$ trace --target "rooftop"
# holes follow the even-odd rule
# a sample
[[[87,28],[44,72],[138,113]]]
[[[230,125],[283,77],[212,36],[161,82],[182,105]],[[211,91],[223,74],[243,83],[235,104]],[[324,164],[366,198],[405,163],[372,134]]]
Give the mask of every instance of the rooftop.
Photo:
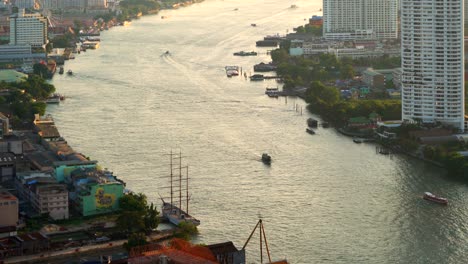
[[[18,200],[17,197],[16,197],[6,190],[1,188],[0,186],[0,200],[10,200],[15,201],[13,200]]]
[[[10,82],[19,82],[28,77],[26,74],[13,70],[8,69],[6,70],[0,70],[0,83],[1,81]]]

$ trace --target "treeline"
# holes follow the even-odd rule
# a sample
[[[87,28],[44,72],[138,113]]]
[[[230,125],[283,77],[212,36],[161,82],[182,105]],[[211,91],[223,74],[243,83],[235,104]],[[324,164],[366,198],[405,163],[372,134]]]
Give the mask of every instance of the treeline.
[[[136,16],[140,13],[144,15],[150,13],[155,12],[161,9],[161,6],[159,2],[155,0],[124,0],[119,3],[122,13],[117,16],[118,21],[122,21]]]
[[[35,114],[45,115],[46,104],[40,101],[45,99],[55,91],[55,87],[47,82],[39,76],[33,74],[23,81],[18,83],[12,83],[0,82],[0,90],[4,91],[5,96],[0,96],[0,111],[7,114],[10,118],[12,125],[21,126],[24,122],[32,120]]]
[[[294,31],[298,33],[309,34],[314,36],[321,37],[323,34],[323,27],[321,26],[313,26],[309,24],[305,24],[307,25],[296,27],[298,28],[294,28]]]
[[[308,57],[298,56],[290,56],[288,50],[289,45],[286,42],[282,47],[271,52],[272,61],[277,65],[277,74],[283,78],[285,82],[284,88],[287,89],[299,86],[307,86],[313,81],[320,81],[322,82],[333,81],[337,79],[348,79],[353,78],[356,74],[355,67],[373,67],[377,69],[384,68],[394,68],[400,66],[400,57],[395,58],[386,56],[378,58],[366,58],[354,59],[347,57],[341,58],[339,61],[334,54],[321,54]]]
[[[334,87],[327,87],[319,81],[313,81],[307,91],[305,97],[305,99],[308,104],[308,109],[312,112],[319,114],[324,119],[333,123],[339,127],[344,126],[349,118],[359,116],[363,116],[367,117],[370,113],[374,112],[380,115],[385,120],[401,120],[401,102],[397,100],[347,100],[341,99],[338,89]]]

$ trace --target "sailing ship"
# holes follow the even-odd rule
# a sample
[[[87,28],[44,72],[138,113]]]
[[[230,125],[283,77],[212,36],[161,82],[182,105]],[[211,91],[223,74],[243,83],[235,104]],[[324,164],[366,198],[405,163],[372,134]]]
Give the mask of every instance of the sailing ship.
[[[184,222],[192,224],[196,226],[200,225],[200,221],[189,214],[189,202],[190,198],[189,193],[189,187],[188,166],[182,166],[182,156],[180,152],[178,156],[171,151],[170,156],[170,202],[166,202],[161,196],[162,204],[162,216],[166,219],[171,223],[177,226],[181,223]],[[178,168],[174,168],[174,158],[179,160]],[[186,170],[186,174],[185,179],[182,175],[182,171],[184,168]],[[178,169],[179,173],[176,176],[174,173],[174,169]],[[175,194],[178,191],[178,201],[174,200],[177,198]],[[182,203],[185,198],[185,211]],[[183,194],[183,188],[185,188],[185,197]],[[185,186],[183,186],[183,182],[185,182]],[[178,202],[178,205],[175,203]]]

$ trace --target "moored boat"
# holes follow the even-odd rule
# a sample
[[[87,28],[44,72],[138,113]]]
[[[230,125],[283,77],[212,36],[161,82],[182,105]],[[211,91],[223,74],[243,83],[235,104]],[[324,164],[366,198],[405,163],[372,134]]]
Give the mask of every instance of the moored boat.
[[[313,135],[314,133],[315,135],[315,131],[310,128],[306,128],[306,132]]]
[[[73,75],[73,74],[72,70],[68,70],[67,73],[69,75]]]
[[[182,167],[182,156],[180,152],[179,155],[171,153],[170,156],[171,171],[170,178],[170,184],[171,188],[170,197],[170,202],[167,202],[161,197],[163,203],[161,212],[163,217],[176,226],[183,222],[187,223],[192,224],[196,226],[200,225],[200,221],[194,217],[189,214],[189,202],[190,198],[189,187],[188,166]],[[174,175],[173,172],[174,159],[178,159],[179,173],[178,175]],[[186,168],[186,177],[182,177],[182,168]],[[179,193],[178,197],[175,197],[174,193]],[[185,210],[181,208],[185,202]],[[183,181],[185,184],[185,186],[181,185]],[[186,192],[183,196],[182,191]],[[176,184],[177,181],[180,184]],[[178,205],[175,205],[177,201]]]
[[[312,118],[308,118],[307,121],[307,123],[308,127],[312,127],[314,128],[318,127],[318,121]]]
[[[425,192],[423,196],[423,199],[427,200],[441,204],[447,205],[448,204],[448,200],[447,198],[439,197],[429,192]]]
[[[239,67],[237,66],[225,66],[225,69],[227,77],[238,76],[239,74]]]
[[[64,68],[62,67],[60,67],[59,72],[59,74],[63,74],[64,72]]]
[[[233,53],[234,56],[257,56],[257,52],[253,51],[249,52],[242,51],[238,52]]]
[[[250,79],[252,81],[257,81],[264,80],[264,75],[259,74],[255,74],[251,76]]]
[[[262,156],[262,162],[265,164],[270,165],[271,163],[271,156],[266,153],[263,153]]]

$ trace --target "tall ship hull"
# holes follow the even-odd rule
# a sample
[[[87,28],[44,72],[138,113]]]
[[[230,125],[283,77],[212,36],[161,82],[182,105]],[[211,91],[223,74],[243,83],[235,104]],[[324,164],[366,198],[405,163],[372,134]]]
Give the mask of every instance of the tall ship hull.
[[[172,205],[169,203],[163,201],[162,212],[162,217],[166,219],[171,223],[177,226],[181,223],[184,222],[190,223],[196,226],[200,225],[200,221],[197,219],[188,214],[183,210],[182,210],[176,206]]]

